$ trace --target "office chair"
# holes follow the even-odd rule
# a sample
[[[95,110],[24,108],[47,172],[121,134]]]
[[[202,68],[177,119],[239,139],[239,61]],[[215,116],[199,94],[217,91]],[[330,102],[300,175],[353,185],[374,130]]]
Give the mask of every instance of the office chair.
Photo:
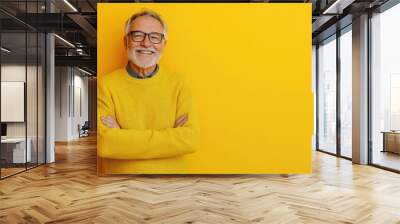
[[[89,136],[89,132],[90,126],[89,121],[85,121],[84,125],[81,128],[79,124],[78,125],[79,134],[79,138],[81,137],[85,137]]]

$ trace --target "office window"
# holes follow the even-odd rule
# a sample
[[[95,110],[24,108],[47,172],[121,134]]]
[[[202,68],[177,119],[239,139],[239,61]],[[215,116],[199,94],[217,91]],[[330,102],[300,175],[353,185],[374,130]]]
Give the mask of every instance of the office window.
[[[352,157],[352,38],[351,25],[342,31],[340,38],[340,122],[341,120],[340,129],[340,133],[341,145],[340,150],[341,156],[344,156],[350,158]]]
[[[370,154],[373,164],[397,170],[400,170],[400,102],[400,65],[399,61],[400,55],[400,32],[398,25],[400,18],[400,4],[399,4],[381,13],[373,15],[371,22],[372,43],[371,56],[372,61],[371,84],[371,115],[372,153]]]
[[[336,153],[336,83],[336,36],[333,36],[319,45],[318,50],[318,98],[318,149],[321,150],[332,153]]]

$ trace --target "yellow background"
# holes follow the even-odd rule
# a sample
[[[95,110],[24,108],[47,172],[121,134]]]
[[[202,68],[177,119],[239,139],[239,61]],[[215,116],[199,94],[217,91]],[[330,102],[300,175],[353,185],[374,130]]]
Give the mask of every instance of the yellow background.
[[[168,38],[166,47],[159,66],[165,66],[188,77],[199,108],[201,125],[201,149],[195,153],[187,156],[188,174],[215,174],[307,173],[311,172],[311,156],[313,120],[313,107],[311,71],[311,4],[304,3],[296,4],[246,3],[166,3],[162,4],[158,3],[103,3],[98,5],[98,78],[118,68],[127,65],[123,43],[124,22],[134,13],[143,8],[151,9],[161,14],[168,26]],[[102,166],[103,161],[99,158],[97,166]]]

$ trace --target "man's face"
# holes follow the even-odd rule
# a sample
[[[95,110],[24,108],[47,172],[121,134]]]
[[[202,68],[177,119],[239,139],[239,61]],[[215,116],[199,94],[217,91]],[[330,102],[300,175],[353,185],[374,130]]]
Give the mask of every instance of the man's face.
[[[129,32],[125,37],[125,42],[127,49],[127,53],[129,61],[142,68],[147,68],[153,66],[157,64],[161,56],[161,54],[165,46],[165,38],[162,38],[160,43],[159,39],[161,33],[162,35],[164,30],[160,22],[152,17],[148,16],[141,16],[134,20],[130,27]],[[148,33],[143,40],[143,33]]]

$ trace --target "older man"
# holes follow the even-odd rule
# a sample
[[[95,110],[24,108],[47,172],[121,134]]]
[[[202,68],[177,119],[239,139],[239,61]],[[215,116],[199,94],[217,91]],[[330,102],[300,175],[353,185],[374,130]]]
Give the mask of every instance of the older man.
[[[179,75],[166,70],[158,64],[161,55],[166,44],[167,34],[166,24],[157,13],[146,10],[132,15],[126,23],[124,40],[128,61],[126,67],[106,75],[99,80],[98,105],[99,128],[98,135],[98,156],[107,160],[105,170],[110,173],[183,173],[185,167],[182,155],[196,151],[199,147],[199,125],[193,104],[193,100],[187,82]]]

